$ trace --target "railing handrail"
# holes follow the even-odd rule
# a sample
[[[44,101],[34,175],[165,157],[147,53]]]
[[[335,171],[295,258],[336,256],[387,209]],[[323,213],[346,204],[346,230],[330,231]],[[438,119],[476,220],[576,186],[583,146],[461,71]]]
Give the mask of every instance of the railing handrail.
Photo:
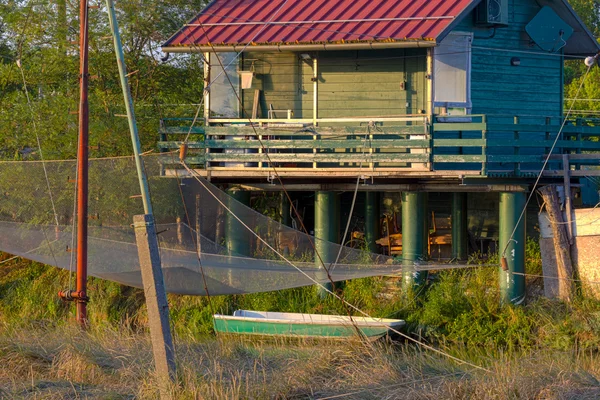
[[[407,115],[402,117],[350,117],[328,118],[320,118],[316,119],[317,123],[327,123],[360,122],[368,123],[371,122],[423,122],[423,124],[428,124],[428,116],[424,115]],[[300,123],[312,124],[315,120],[306,118],[296,118],[288,119],[280,118],[276,119],[260,118],[255,119],[241,118],[210,118],[206,123],[244,123],[248,124],[253,123],[261,124],[270,123],[291,123],[289,124]]]
[[[600,155],[600,126],[587,125],[597,121],[584,118],[574,118],[564,125],[554,116],[554,121],[540,116],[535,119],[519,116],[504,119],[488,114],[438,115],[431,120],[426,116],[328,118],[317,119],[317,123],[334,122],[342,125],[313,125],[313,119],[212,119],[208,122],[225,124],[227,126],[202,125],[201,118],[195,129],[203,132],[188,146],[196,152],[189,155],[197,165],[204,164],[206,169],[235,168],[257,171],[266,169],[270,162],[278,163],[281,168],[316,171],[323,167],[342,172],[355,167],[360,162],[366,170],[375,171],[382,168],[395,169],[399,174],[423,171],[430,173],[464,170],[473,171],[473,175],[484,176],[502,174],[518,177],[531,177],[533,164],[542,163],[552,146],[556,145],[555,153],[579,154],[593,152]],[[194,118],[164,118],[165,123],[171,122],[173,130],[188,131],[183,126]],[[595,162],[596,157],[573,157],[570,162],[577,167]],[[171,150],[178,148],[181,142],[162,140],[158,147]],[[552,170],[558,170],[561,160],[551,160]],[[563,135],[554,143],[555,134],[562,128]],[[256,133],[262,142],[251,140]],[[371,129],[364,125],[373,126],[374,121],[379,129]],[[410,121],[414,124],[393,123]],[[182,121],[179,127],[174,121]],[[165,140],[170,132],[165,132]]]

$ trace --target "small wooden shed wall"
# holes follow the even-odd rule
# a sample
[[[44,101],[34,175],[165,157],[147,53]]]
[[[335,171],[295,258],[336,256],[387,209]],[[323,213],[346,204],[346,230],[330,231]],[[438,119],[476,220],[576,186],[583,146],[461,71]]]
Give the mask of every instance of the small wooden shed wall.
[[[427,109],[426,74],[426,65],[427,53],[425,49],[386,49],[374,50],[339,51],[308,53],[311,57],[316,57],[318,64],[318,114],[322,118],[368,116],[394,116],[423,113]],[[261,90],[261,105],[258,115],[266,119],[269,105],[278,110],[292,109],[295,118],[313,118],[313,59],[303,60],[299,53],[287,52],[277,53],[249,52],[244,54],[243,70],[251,70],[253,65],[256,73],[252,89],[243,91],[244,105],[245,110],[252,110],[255,89]],[[285,112],[277,112],[278,118],[286,118]]]

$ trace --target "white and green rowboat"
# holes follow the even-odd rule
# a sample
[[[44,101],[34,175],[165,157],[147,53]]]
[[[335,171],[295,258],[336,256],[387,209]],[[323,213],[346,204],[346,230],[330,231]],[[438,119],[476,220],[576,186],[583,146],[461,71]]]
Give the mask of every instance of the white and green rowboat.
[[[397,329],[404,325],[405,321],[394,319],[383,319],[360,317],[353,317],[334,315],[287,313],[243,310],[236,310],[232,316],[218,314],[214,315],[214,323],[215,331],[221,333],[295,337],[316,338],[342,338],[357,337],[357,327],[365,337],[374,340],[386,334],[391,328]]]

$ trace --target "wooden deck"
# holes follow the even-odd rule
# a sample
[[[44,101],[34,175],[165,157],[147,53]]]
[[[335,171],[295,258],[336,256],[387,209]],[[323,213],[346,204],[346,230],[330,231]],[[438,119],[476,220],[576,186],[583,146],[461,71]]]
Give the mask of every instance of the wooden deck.
[[[506,117],[479,115],[436,117],[433,122],[422,116],[375,119],[330,119],[319,121],[317,126],[302,120],[244,120],[220,120],[192,128],[186,163],[203,176],[221,180],[262,180],[272,181],[275,175],[303,180],[317,179],[321,181],[361,177],[365,179],[462,182],[466,179],[494,179],[500,183],[512,182],[519,184],[537,177],[547,156],[554,147],[544,175],[548,179],[569,176],[600,176],[600,170],[586,166],[598,166],[600,159],[600,121],[579,119],[566,122],[558,141],[553,141],[561,128],[562,121],[558,118],[524,117]],[[190,133],[190,119],[164,119],[161,125],[159,148],[164,152],[174,151],[182,145],[182,137]],[[186,176],[178,162],[178,157],[169,154],[162,157],[166,176]]]

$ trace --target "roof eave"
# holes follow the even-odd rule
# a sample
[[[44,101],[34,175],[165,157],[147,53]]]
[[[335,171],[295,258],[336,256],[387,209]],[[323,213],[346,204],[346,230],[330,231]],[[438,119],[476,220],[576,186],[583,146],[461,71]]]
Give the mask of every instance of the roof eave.
[[[592,46],[590,46],[590,50],[595,49],[589,53],[598,53],[600,50],[600,45],[592,33],[584,23],[579,16],[572,7],[567,0],[562,0],[563,4],[577,21],[583,29],[583,33],[588,36],[588,37],[592,43]],[[586,53],[582,54],[583,53],[568,53],[571,55],[591,55]]]
[[[346,50],[369,50],[393,48],[426,48],[436,46],[436,40],[406,40],[402,41],[336,43],[304,44],[281,44],[259,45],[219,45],[209,46],[205,45],[191,46],[168,46],[162,47],[162,51],[166,53],[188,53],[209,52],[213,51],[220,52],[239,52],[243,51],[264,52],[303,51],[323,51]]]
[[[449,33],[455,29],[457,25],[477,7],[483,0],[474,0],[459,14],[454,19],[440,34],[436,37],[437,43],[440,43]]]

